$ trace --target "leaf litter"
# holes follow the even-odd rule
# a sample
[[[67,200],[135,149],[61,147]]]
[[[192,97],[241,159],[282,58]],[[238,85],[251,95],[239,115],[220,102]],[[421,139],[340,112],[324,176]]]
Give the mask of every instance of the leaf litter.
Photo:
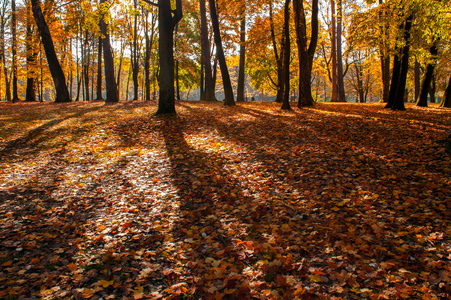
[[[405,113],[385,110],[382,105],[318,104],[311,108],[281,111],[275,103],[244,103],[228,109],[218,103],[180,102],[177,107],[178,116],[156,117],[154,103],[132,102],[109,107],[95,103],[2,105],[0,151],[0,297],[12,299],[160,299],[445,299],[451,296],[450,194],[450,154],[445,142],[450,139],[451,115],[450,110],[409,108]]]

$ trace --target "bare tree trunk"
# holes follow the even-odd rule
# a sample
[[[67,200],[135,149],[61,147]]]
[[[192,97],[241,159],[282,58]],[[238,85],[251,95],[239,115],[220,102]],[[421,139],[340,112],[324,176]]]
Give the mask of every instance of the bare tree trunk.
[[[133,36],[132,58],[132,67],[134,95],[133,100],[138,100],[138,91],[139,87],[138,78],[139,69],[138,54],[137,25],[137,14],[134,14]],[[137,4],[138,0],[133,1],[134,8],[135,12],[137,8]]]
[[[89,34],[87,30],[86,29],[85,33],[84,56],[85,56],[84,61],[83,68],[84,88],[84,101],[88,101],[90,100],[89,87],[90,80],[89,79],[89,75],[90,55],[89,38]]]
[[[145,71],[145,98],[146,102],[151,100],[150,79],[150,61],[153,44],[155,25],[155,19],[153,14],[152,13],[151,30],[151,34],[149,37],[148,21],[148,17],[149,13],[150,12],[146,11],[146,17],[145,38],[146,43],[145,56],[145,67],[144,65]]]
[[[102,53],[103,49],[102,44],[103,44],[102,39],[100,36],[98,39],[98,43],[97,62],[97,71],[96,90],[96,100],[99,101],[104,101],[102,94]]]
[[[37,54],[33,46],[37,44],[33,32],[32,21],[31,19],[33,18],[30,3],[27,3],[26,31],[26,39],[25,43],[26,45],[26,54],[27,76],[26,94],[25,101],[36,101],[35,80],[35,65]]]
[[[216,56],[218,60],[220,66],[224,89],[225,98],[224,105],[231,106],[235,105],[233,90],[230,79],[230,77],[227,66],[225,56],[223,49],[222,42],[219,25],[218,16],[216,9],[216,5],[215,0],[209,0],[210,8],[210,12],[213,30],[214,35],[214,39],[216,46]]]
[[[342,46],[342,24],[343,20],[342,9],[342,4],[343,4],[342,0],[338,0],[338,6],[337,13],[338,11],[337,20],[337,37],[336,39],[337,43],[336,47],[337,55],[337,73],[338,95],[338,102],[346,102],[344,86],[344,74],[343,69]]]
[[[202,65],[204,66],[204,70],[203,75],[204,73],[205,89],[204,96],[201,100],[212,101],[216,101],[215,92],[215,86],[213,80],[211,61],[210,46],[208,35],[208,28],[206,16],[206,5],[205,0],[200,0],[201,37],[201,46],[202,56],[201,54]]]
[[[406,89],[407,76],[409,64],[408,65],[409,60],[410,42],[411,29],[413,20],[413,12],[407,18],[405,23],[404,30],[404,40],[405,44],[402,49],[401,66],[400,76],[399,77],[398,88],[396,92],[396,96],[394,100],[393,106],[391,108],[395,110],[405,110],[404,102],[404,98]]]
[[[70,97],[66,83],[65,75],[63,71],[56,55],[52,38],[49,29],[42,13],[40,5],[39,0],[31,0],[33,13],[38,28],[39,28],[41,39],[46,55],[50,71],[51,72],[56,92],[56,97],[55,102],[59,103],[71,101]]]
[[[284,40],[285,35],[282,33],[281,44],[281,53],[280,58],[278,54],[277,45],[274,25],[273,10],[273,0],[270,0],[269,6],[270,10],[269,12],[270,20],[269,18],[270,24],[270,29],[271,37],[277,68],[277,80],[276,89],[277,87],[276,100],[275,100],[278,104],[283,102],[284,91],[283,68],[283,57],[285,41]]]
[[[415,58],[414,69],[414,89],[415,93],[414,98],[415,96],[415,101],[418,101],[420,93],[421,88],[420,77],[420,64],[417,59],[418,58]]]
[[[284,95],[282,101],[282,105],[281,109],[287,110],[291,109],[289,102],[290,84],[290,43],[289,22],[290,16],[289,5],[292,0],[285,0],[284,11],[284,22],[283,33],[285,41],[284,50],[284,66],[283,64],[284,84],[285,88],[284,91]]]
[[[336,32],[335,11],[335,1],[331,0],[331,31],[332,29],[331,36],[331,52],[332,60],[331,64],[332,90],[332,95],[331,102],[338,102],[338,98],[337,71],[337,59],[336,44],[337,46],[336,39]]]
[[[299,94],[298,107],[307,106],[311,106],[315,103],[312,96],[311,83],[311,78],[314,54],[315,53],[318,39],[318,0],[312,0],[311,33],[311,37],[309,45],[307,42],[307,24],[306,20],[303,0],[294,0],[293,4],[295,19],[296,37],[299,61]]]
[[[237,102],[244,102],[245,100],[244,96],[245,84],[245,53],[246,31],[246,19],[245,0],[243,3],[240,28],[240,43],[239,72],[238,77],[237,98]]]
[[[6,67],[5,46],[5,26],[6,21],[4,13],[6,11],[2,11],[0,22],[0,60],[3,65],[3,71],[5,79],[5,97],[6,101],[11,102],[12,100],[10,88],[10,84],[7,66]]]
[[[433,77],[435,67],[435,63],[428,63],[424,77],[421,87],[421,90],[418,101],[416,105],[416,106],[423,107],[427,107],[427,102],[428,94],[430,90],[431,84]],[[438,53],[438,49],[435,41],[434,43],[430,48],[430,54],[433,56],[434,60],[435,60]]]
[[[17,37],[16,30],[17,26],[16,15],[17,13],[15,0],[12,0],[11,3],[12,7],[11,12],[12,16],[11,17],[11,24],[12,46],[12,97],[12,101],[13,103],[19,101],[18,92],[17,66],[17,56],[16,58],[17,50]]]
[[[182,17],[182,5],[181,0],[176,0],[176,8],[173,12],[171,8],[171,0],[158,0],[159,12],[159,41],[160,69],[159,79],[160,89],[159,102],[157,114],[171,114],[176,113],[175,108],[174,81],[174,66],[173,43],[173,33],[175,26],[180,20]]]
[[[119,103],[118,95],[117,86],[114,73],[114,63],[108,30],[108,26],[104,20],[103,14],[100,21],[100,25],[102,36],[104,63],[105,72],[106,94],[107,92],[105,103],[110,104]],[[101,4],[106,2],[108,0],[100,0]]]
[[[445,94],[443,99],[440,105],[440,107],[449,108],[451,108],[451,76],[450,76],[447,87],[445,91]]]

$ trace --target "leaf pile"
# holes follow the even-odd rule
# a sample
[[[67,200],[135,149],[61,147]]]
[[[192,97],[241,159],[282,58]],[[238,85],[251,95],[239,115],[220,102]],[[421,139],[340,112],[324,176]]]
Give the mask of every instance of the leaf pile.
[[[109,107],[94,103],[1,105],[0,127],[0,297],[12,299],[44,298],[105,299],[443,299],[451,297],[451,187],[451,159],[444,142],[451,132],[451,114],[450,110],[409,108],[407,112],[384,110],[381,105],[322,104],[286,112],[273,103],[246,103],[227,109],[219,103],[182,102],[177,105],[178,116],[154,117],[155,104],[134,102]]]

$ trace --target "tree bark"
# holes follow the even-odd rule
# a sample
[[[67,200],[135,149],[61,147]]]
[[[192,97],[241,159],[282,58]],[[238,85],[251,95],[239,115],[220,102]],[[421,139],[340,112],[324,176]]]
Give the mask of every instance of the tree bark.
[[[420,92],[421,88],[420,75],[420,64],[417,59],[418,58],[415,58],[414,69],[414,89],[415,93],[414,98],[415,96],[415,101],[418,101],[419,99]]]
[[[237,90],[237,102],[244,102],[245,100],[244,96],[245,92],[245,53],[246,31],[246,15],[245,2],[243,2],[241,21],[240,28],[240,50],[239,65],[238,83]]]
[[[14,103],[18,101],[19,101],[18,92],[17,66],[17,60],[16,56],[17,52],[17,35],[16,30],[17,26],[16,15],[17,14],[15,0],[12,0],[11,3],[12,6],[11,11],[12,16],[11,17],[11,27],[12,43],[11,47],[12,57],[12,102]]]
[[[337,14],[337,37],[336,39],[337,43],[336,47],[337,55],[337,74],[338,96],[338,102],[346,102],[344,86],[344,74],[343,69],[342,46],[342,24],[343,20],[342,9],[342,0],[338,0]]]
[[[87,30],[85,30],[85,34],[84,57],[83,69],[84,87],[84,96],[83,100],[86,101],[90,101],[89,86],[90,81],[89,76],[90,54],[89,39],[89,34]]]
[[[138,17],[136,12],[138,0],[134,0],[133,3],[135,12],[134,15],[133,36],[132,58],[132,75],[133,81],[134,95],[133,100],[138,100],[138,94],[139,87],[138,76],[139,72],[138,51],[138,46],[137,21],[137,17]]]
[[[208,29],[206,15],[206,4],[205,0],[200,0],[200,8],[201,30],[201,56],[202,64],[204,67],[204,80],[205,84],[203,97],[202,100],[209,101],[216,101],[215,92],[215,87],[214,87],[212,71],[210,49],[210,44],[208,36]]]
[[[5,79],[5,97],[6,101],[11,102],[12,100],[10,88],[10,83],[8,74],[8,70],[6,65],[5,48],[5,25],[6,21],[3,13],[1,16],[0,23],[1,21],[0,28],[0,60],[3,65],[3,71]]]
[[[55,102],[60,103],[67,102],[71,101],[67,86],[66,84],[65,75],[63,71],[56,55],[52,38],[49,29],[42,13],[40,5],[39,0],[31,0],[33,13],[36,23],[40,33],[41,39],[46,55],[49,67],[51,73],[55,88],[56,92],[56,97]]]
[[[393,106],[391,108],[395,110],[405,110],[404,101],[404,97],[406,89],[407,76],[409,64],[408,65],[409,60],[410,42],[411,29],[413,20],[413,13],[407,17],[404,28],[404,40],[405,44],[402,50],[401,69],[399,79],[398,88],[396,92],[396,96],[394,100]]]
[[[149,12],[147,10],[146,13],[146,17],[145,38],[146,43],[145,56],[145,87],[146,93],[145,98],[146,102],[151,100],[150,78],[150,61],[153,44],[154,35],[155,21],[153,14],[152,13],[151,30],[151,34],[149,37],[148,20],[148,16]]]
[[[423,107],[427,107],[427,102],[428,94],[430,90],[431,84],[433,77],[435,67],[435,63],[428,63],[426,68],[426,72],[422,83],[418,101],[416,105],[416,106]],[[438,49],[436,43],[434,43],[430,48],[430,53],[434,60],[435,60],[438,53]]]
[[[100,23],[100,27],[102,35],[102,43],[104,60],[106,92],[105,104],[113,104],[119,102],[117,86],[114,73],[114,63],[108,30],[108,26],[104,20],[103,14]],[[104,4],[108,0],[100,0],[100,5]]]
[[[159,104],[157,114],[172,114],[176,113],[175,109],[174,78],[173,34],[175,26],[180,20],[182,17],[182,9],[181,0],[176,0],[176,9],[172,16],[171,1],[169,0],[158,0],[159,10],[159,46],[160,66],[159,83],[160,87]]]
[[[303,0],[294,0],[293,4],[295,20],[296,36],[296,40],[298,49],[299,65],[299,94],[298,107],[307,106],[311,106],[315,103],[312,96],[311,83],[311,77],[314,54],[315,53],[318,39],[318,0],[312,0],[311,33],[311,37],[309,45],[307,47],[307,36],[306,32],[307,26]]]
[[[283,71],[283,63],[284,47],[285,43],[284,39],[286,35],[282,34],[281,43],[281,56],[278,55],[277,45],[274,25],[273,12],[273,0],[270,0],[269,6],[270,10],[269,12],[270,14],[270,30],[273,47],[277,68],[277,82],[276,89],[277,87],[276,100],[274,100],[278,103],[282,103],[284,95],[284,87],[285,89],[284,83],[283,76],[284,78]]]
[[[291,109],[289,101],[290,85],[290,41],[289,22],[290,16],[289,5],[292,0],[285,0],[284,11],[284,22],[283,33],[285,42],[284,49],[284,60],[283,69],[284,93],[282,101],[282,105],[281,109],[287,110]]]
[[[102,53],[103,49],[102,44],[103,44],[102,39],[103,38],[99,37],[98,42],[97,65],[97,71],[96,90],[96,101],[102,101],[104,100],[102,94]]]
[[[216,9],[216,5],[215,0],[209,0],[211,18],[214,36],[214,40],[216,45],[216,56],[218,60],[220,66],[222,79],[223,79],[223,83],[225,98],[224,105],[231,106],[235,105],[233,90],[230,79],[230,77],[227,66],[225,56],[223,49],[222,42],[219,25],[218,16]]]
[[[332,89],[332,93],[331,102],[338,102],[338,95],[337,74],[337,59],[336,44],[337,46],[336,39],[336,33],[335,10],[335,1],[331,0],[331,55],[331,65]]]
[[[451,108],[451,76],[450,76],[447,87],[445,91],[445,94],[443,99],[440,105],[440,107],[447,108]]]
[[[32,23],[31,19],[32,17],[31,7],[28,2],[27,5],[26,30],[26,39],[25,43],[26,47],[26,57],[27,75],[26,94],[25,101],[32,101],[32,102],[36,101],[35,78],[35,65],[37,54],[33,46],[34,42],[35,42],[34,37]]]

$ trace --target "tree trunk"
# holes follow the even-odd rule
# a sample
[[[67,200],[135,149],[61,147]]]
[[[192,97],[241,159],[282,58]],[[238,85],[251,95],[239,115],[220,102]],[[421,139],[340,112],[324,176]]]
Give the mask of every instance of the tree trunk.
[[[152,13],[151,30],[151,34],[149,37],[148,20],[148,16],[149,12],[147,10],[146,13],[146,17],[145,38],[146,43],[145,56],[145,67],[144,65],[145,71],[145,94],[146,92],[145,98],[146,102],[151,100],[150,78],[150,63],[151,53],[153,45],[154,32],[155,24],[155,19],[153,14]]]
[[[46,55],[49,67],[51,73],[55,88],[56,92],[56,97],[55,102],[60,103],[67,102],[71,101],[67,86],[66,84],[65,75],[63,71],[56,55],[52,38],[49,29],[42,13],[40,5],[39,0],[31,0],[33,13],[36,23],[40,33],[41,39]]]
[[[299,63],[299,94],[298,107],[307,106],[311,106],[315,103],[312,96],[311,83],[311,77],[314,54],[315,53],[318,39],[318,0],[312,0],[311,33],[311,39],[309,44],[307,47],[307,36],[306,32],[307,26],[306,20],[303,0],[294,0],[293,4],[295,20],[296,35],[296,39],[298,51]]]
[[[117,86],[114,73],[114,63],[108,30],[108,26],[104,20],[103,14],[100,23],[100,27],[102,35],[102,42],[104,62],[105,74],[106,93],[106,97],[105,104],[113,104],[119,102],[118,95]],[[100,4],[104,3],[108,0],[100,0]]]
[[[429,89],[429,93],[430,103],[436,103],[435,95],[436,89],[436,78],[434,75],[432,76],[431,85]]]
[[[200,8],[201,30],[201,52],[202,50],[201,56],[202,64],[204,67],[204,77],[205,85],[204,90],[205,88],[204,96],[201,100],[212,101],[216,101],[215,92],[215,86],[213,82],[213,78],[212,71],[210,49],[210,44],[208,36],[208,29],[206,15],[206,4],[205,0],[200,0]]]
[[[421,87],[420,78],[420,64],[417,59],[418,58],[415,58],[414,69],[414,89],[415,93],[414,98],[415,96],[415,101],[418,101],[419,99],[420,91]]]
[[[342,0],[338,0],[337,14],[337,36],[336,40],[337,44],[336,46],[337,56],[337,74],[338,96],[338,102],[346,102],[344,86],[344,74],[343,69],[342,46],[342,24],[343,20],[342,11]]]
[[[25,43],[26,47],[26,57],[27,75],[26,94],[25,101],[36,101],[35,80],[35,65],[37,54],[33,46],[34,42],[35,42],[34,37],[32,23],[31,19],[32,17],[31,7],[28,3],[27,6],[26,29],[26,39]]]
[[[1,62],[3,65],[3,71],[5,79],[5,97],[6,101],[11,102],[12,100],[10,88],[10,83],[8,74],[8,70],[6,65],[5,48],[5,24],[6,22],[4,18],[3,13],[1,16],[0,41],[0,45],[1,43],[0,50],[0,58]]]
[[[416,106],[423,107],[427,107],[427,102],[428,94],[430,90],[431,84],[433,77],[435,67],[435,63],[428,63],[424,77],[421,87],[421,89],[418,101],[416,105]],[[438,53],[438,49],[436,43],[434,42],[430,49],[430,53],[434,60],[435,60]]]
[[[383,89],[383,95],[382,100],[384,103],[388,103],[390,88],[390,55],[388,52],[388,46],[386,41],[388,40],[388,27],[387,23],[381,20],[380,23],[384,23],[380,27],[381,32],[383,37],[382,41],[379,46],[380,57],[381,67],[381,73]],[[379,13],[380,18],[385,18],[386,12],[385,10]],[[379,0],[379,5],[383,4],[383,0]]]
[[[85,44],[84,49],[85,47],[84,53],[85,55],[83,67],[84,88],[84,101],[88,101],[90,100],[89,87],[90,80],[89,79],[89,72],[90,58],[89,35],[88,31],[86,29],[85,34]]]
[[[225,56],[223,49],[222,42],[219,25],[218,17],[216,9],[216,5],[215,0],[209,0],[211,20],[213,29],[214,36],[214,40],[216,45],[216,56],[218,60],[220,66],[222,79],[223,79],[223,83],[225,98],[224,104],[228,106],[235,105],[233,90],[230,79],[230,77],[227,66]]]
[[[243,2],[240,31],[240,43],[239,72],[238,76],[237,97],[237,102],[244,102],[245,100],[244,96],[245,92],[245,53],[246,31],[246,17],[245,2]]]
[[[12,0],[11,3],[12,8],[11,11],[12,16],[11,17],[11,27],[12,43],[11,47],[12,57],[12,102],[14,103],[18,101],[19,101],[18,92],[17,66],[17,56],[16,58],[17,50],[17,37],[16,30],[17,26],[16,15],[17,14],[15,0]]]
[[[444,97],[440,105],[440,107],[449,108],[451,108],[451,76],[450,76],[447,87],[445,91]]]
[[[180,91],[179,72],[179,62],[177,58],[175,60],[175,73],[176,91],[175,89],[176,95],[176,100],[180,101]],[[177,54],[177,44],[178,38],[177,40],[178,32],[178,25],[176,25],[175,28],[175,38],[174,47]]]
[[[176,9],[172,16],[171,1],[169,0],[158,0],[159,10],[159,46],[160,66],[159,83],[160,87],[159,104],[157,114],[172,114],[176,113],[175,108],[174,83],[174,67],[173,44],[173,33],[175,26],[180,20],[182,17],[182,11],[181,0],[176,0]]]
[[[338,102],[338,97],[337,72],[337,59],[336,44],[337,46],[336,39],[336,32],[335,11],[335,1],[331,0],[331,55],[331,63],[332,91],[332,95],[331,102]]]
[[[396,96],[394,100],[393,106],[391,108],[395,110],[405,110],[404,101],[404,97],[406,89],[406,85],[409,61],[410,40],[411,30],[413,18],[413,14],[411,14],[407,17],[404,29],[404,39],[405,45],[402,50],[401,68],[398,86],[398,88],[396,92]]]
[[[290,0],[285,0],[284,11],[284,19],[283,34],[285,42],[283,49],[284,49],[284,60],[283,69],[284,93],[282,101],[282,105],[281,109],[287,110],[291,109],[289,101],[290,85],[290,40],[289,25],[290,13],[289,8]]]
[[[134,95],[133,100],[138,100],[138,92],[139,88],[138,75],[139,71],[138,52],[138,42],[137,37],[138,39],[137,28],[137,14],[135,13],[134,15],[133,36],[132,58],[132,73],[133,81]],[[136,12],[137,6],[137,4],[138,0],[133,0],[134,9]]]
[[[97,71],[96,90],[96,100],[99,101],[104,101],[102,94],[102,53],[103,49],[102,44],[103,44],[102,39],[103,38],[99,37],[98,42],[97,65]]]
[[[274,100],[278,103],[282,103],[284,94],[284,83],[283,76],[284,78],[283,67],[283,63],[284,47],[285,43],[284,39],[286,35],[282,34],[281,43],[281,53],[280,58],[278,54],[277,45],[274,25],[273,10],[273,0],[270,0],[269,6],[270,10],[269,12],[270,16],[270,29],[271,37],[277,68],[277,82],[276,89],[277,87],[276,100]]]

